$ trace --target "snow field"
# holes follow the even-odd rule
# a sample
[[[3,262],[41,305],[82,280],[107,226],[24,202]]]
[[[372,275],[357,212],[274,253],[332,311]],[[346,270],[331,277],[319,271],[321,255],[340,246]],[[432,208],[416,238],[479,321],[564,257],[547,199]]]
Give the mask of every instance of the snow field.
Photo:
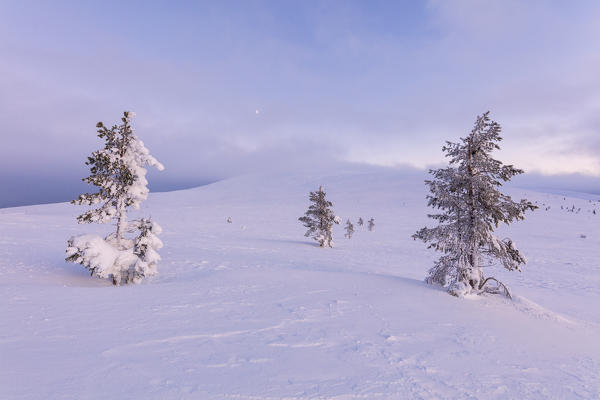
[[[326,175],[278,174],[240,177],[191,190],[154,194],[143,205],[139,215],[151,215],[163,228],[159,275],[134,286],[113,287],[109,281],[89,277],[83,267],[63,262],[66,240],[73,234],[109,232],[110,227],[76,225],[75,217],[81,209],[67,204],[0,209],[0,399],[128,399],[415,399],[596,398],[600,396],[600,283],[598,256],[600,245],[600,216],[584,211],[594,206],[588,199],[510,189],[512,195],[551,205],[550,211],[542,208],[500,233],[512,238],[530,261],[521,274],[494,269],[493,273],[508,284],[517,298],[512,302],[497,296],[457,299],[421,281],[437,254],[409,237],[428,222],[423,175],[377,170],[345,170]],[[321,249],[314,241],[303,236],[305,230],[297,220],[308,207],[308,192],[322,184],[342,221],[375,218],[375,231],[356,225],[352,240],[344,238],[343,224],[334,226],[334,249]],[[583,208],[579,214],[564,212],[561,203]]]

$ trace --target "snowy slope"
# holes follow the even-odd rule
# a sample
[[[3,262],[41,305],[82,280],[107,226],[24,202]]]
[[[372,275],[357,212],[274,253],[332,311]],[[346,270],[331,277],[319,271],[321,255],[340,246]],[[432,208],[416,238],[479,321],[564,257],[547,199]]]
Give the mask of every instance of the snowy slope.
[[[382,170],[346,170],[329,174],[261,175],[241,177],[190,190],[152,194],[141,210],[163,225],[160,275],[139,285],[119,287],[87,275],[83,267],[63,262],[66,241],[72,234],[107,231],[111,227],[76,225],[77,207],[67,204],[0,209],[0,399],[309,399],[498,398],[599,398],[600,388],[600,203],[592,196],[580,198],[510,189],[515,198],[524,196],[546,206],[501,233],[511,236],[530,261],[523,273],[489,271],[509,284],[517,297],[514,303],[499,297],[457,299],[421,282],[436,255],[409,236],[427,222],[423,176]],[[351,241],[343,238],[343,226],[335,226],[335,249],[322,249],[303,237],[304,229],[297,220],[308,206],[307,193],[323,184],[341,219],[376,218],[373,233],[360,226]],[[559,209],[563,205],[582,209],[578,214]]]

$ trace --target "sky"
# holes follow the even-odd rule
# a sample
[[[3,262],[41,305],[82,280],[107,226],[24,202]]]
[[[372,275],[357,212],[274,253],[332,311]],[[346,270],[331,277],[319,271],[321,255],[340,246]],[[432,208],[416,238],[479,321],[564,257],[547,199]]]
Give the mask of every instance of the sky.
[[[102,144],[95,130],[95,123],[116,124],[125,109],[137,112],[133,127],[152,153],[167,169],[162,172],[151,171],[148,176],[151,190],[170,190],[198,185],[247,172],[266,170],[316,168],[335,162],[367,163],[372,165],[424,169],[445,162],[441,148],[446,140],[455,141],[469,132],[477,115],[491,109],[491,117],[502,125],[504,138],[498,158],[526,170],[531,180],[578,190],[600,191],[600,3],[595,1],[356,1],[53,1],[1,0],[0,11],[0,206],[68,200],[87,187],[79,181],[87,174],[85,158]]]

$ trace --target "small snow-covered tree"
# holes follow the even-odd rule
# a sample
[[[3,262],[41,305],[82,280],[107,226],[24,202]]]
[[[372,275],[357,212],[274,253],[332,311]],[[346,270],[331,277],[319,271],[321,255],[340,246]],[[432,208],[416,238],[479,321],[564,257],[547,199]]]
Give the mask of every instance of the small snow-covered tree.
[[[332,228],[333,224],[338,224],[342,221],[336,216],[331,208],[334,204],[326,199],[326,194],[322,186],[315,192],[310,192],[309,197],[311,204],[303,217],[298,218],[308,230],[305,234],[306,237],[312,237],[319,242],[320,247],[333,247],[332,232]]]
[[[369,231],[373,231],[374,227],[375,227],[374,218],[371,218],[368,222],[368,229]]]
[[[157,274],[157,265],[161,258],[157,251],[164,246],[162,242],[157,236],[162,232],[162,228],[155,222],[148,218],[142,218],[130,224],[130,232],[138,231],[139,233],[134,242],[133,252],[137,257],[136,263],[127,271],[127,275],[126,282],[134,282],[146,276],[151,276]]]
[[[121,123],[108,128],[101,122],[97,123],[98,136],[105,141],[104,148],[93,152],[86,163],[90,168],[90,175],[82,180],[99,188],[95,193],[83,193],[72,204],[96,206],[77,217],[79,223],[101,223],[116,222],[116,231],[103,239],[95,235],[84,235],[72,238],[68,241],[67,261],[80,263],[90,269],[92,275],[109,278],[116,284],[138,281],[142,277],[156,273],[156,263],[160,258],[155,251],[163,245],[156,236],[160,231],[160,226],[146,218],[127,223],[127,210],[131,207],[138,209],[149,193],[145,166],[153,166],[160,170],[164,169],[163,165],[150,155],[149,151],[137,137],[131,126],[131,119],[136,115],[132,112],[124,112]],[[125,237],[125,232],[130,234],[139,231],[139,235],[134,239]]]
[[[359,226],[363,226],[364,222],[363,218],[361,217],[360,216],[357,223]]]
[[[499,239],[493,233],[500,223],[509,224],[514,221],[524,219],[524,212],[538,208],[526,199],[516,202],[498,190],[502,183],[523,172],[511,165],[504,165],[489,154],[499,148],[501,126],[489,118],[489,111],[478,117],[472,131],[458,143],[447,142],[443,149],[450,161],[448,167],[430,171],[434,179],[424,181],[429,188],[428,205],[441,211],[428,216],[440,224],[433,228],[421,228],[412,238],[423,240],[431,248],[444,253],[430,270],[426,282],[446,286],[449,293],[458,296],[481,292],[503,293],[510,297],[509,289],[493,277],[484,278],[483,267],[492,265],[498,261],[508,270],[519,270],[526,260],[510,238]],[[490,286],[489,282],[496,282],[495,286]]]
[[[345,230],[346,231],[345,236],[346,238],[351,239],[354,232],[354,226],[350,220],[349,218],[346,223]]]

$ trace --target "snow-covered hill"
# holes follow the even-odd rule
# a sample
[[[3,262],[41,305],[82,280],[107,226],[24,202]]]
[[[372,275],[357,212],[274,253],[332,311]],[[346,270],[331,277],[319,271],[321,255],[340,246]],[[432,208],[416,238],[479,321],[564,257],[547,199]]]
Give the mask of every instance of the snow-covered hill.
[[[451,399],[600,398],[600,204],[594,196],[580,198],[510,189],[512,196],[537,201],[541,208],[500,234],[511,236],[530,261],[523,273],[489,271],[509,284],[517,298],[512,302],[498,296],[458,299],[421,281],[437,255],[409,236],[427,223],[423,175],[376,170],[349,170],[326,174],[277,174],[240,177],[191,190],[152,194],[141,210],[163,225],[160,275],[135,286],[113,287],[109,282],[89,277],[83,267],[63,262],[66,241],[72,234],[109,231],[109,226],[78,226],[74,220],[80,209],[68,204],[0,209],[0,399],[358,399],[447,398]],[[343,226],[335,226],[335,249],[321,249],[303,235],[304,229],[297,220],[308,206],[307,193],[322,184],[341,219],[376,218],[373,233],[360,226],[351,241],[343,237]]]

